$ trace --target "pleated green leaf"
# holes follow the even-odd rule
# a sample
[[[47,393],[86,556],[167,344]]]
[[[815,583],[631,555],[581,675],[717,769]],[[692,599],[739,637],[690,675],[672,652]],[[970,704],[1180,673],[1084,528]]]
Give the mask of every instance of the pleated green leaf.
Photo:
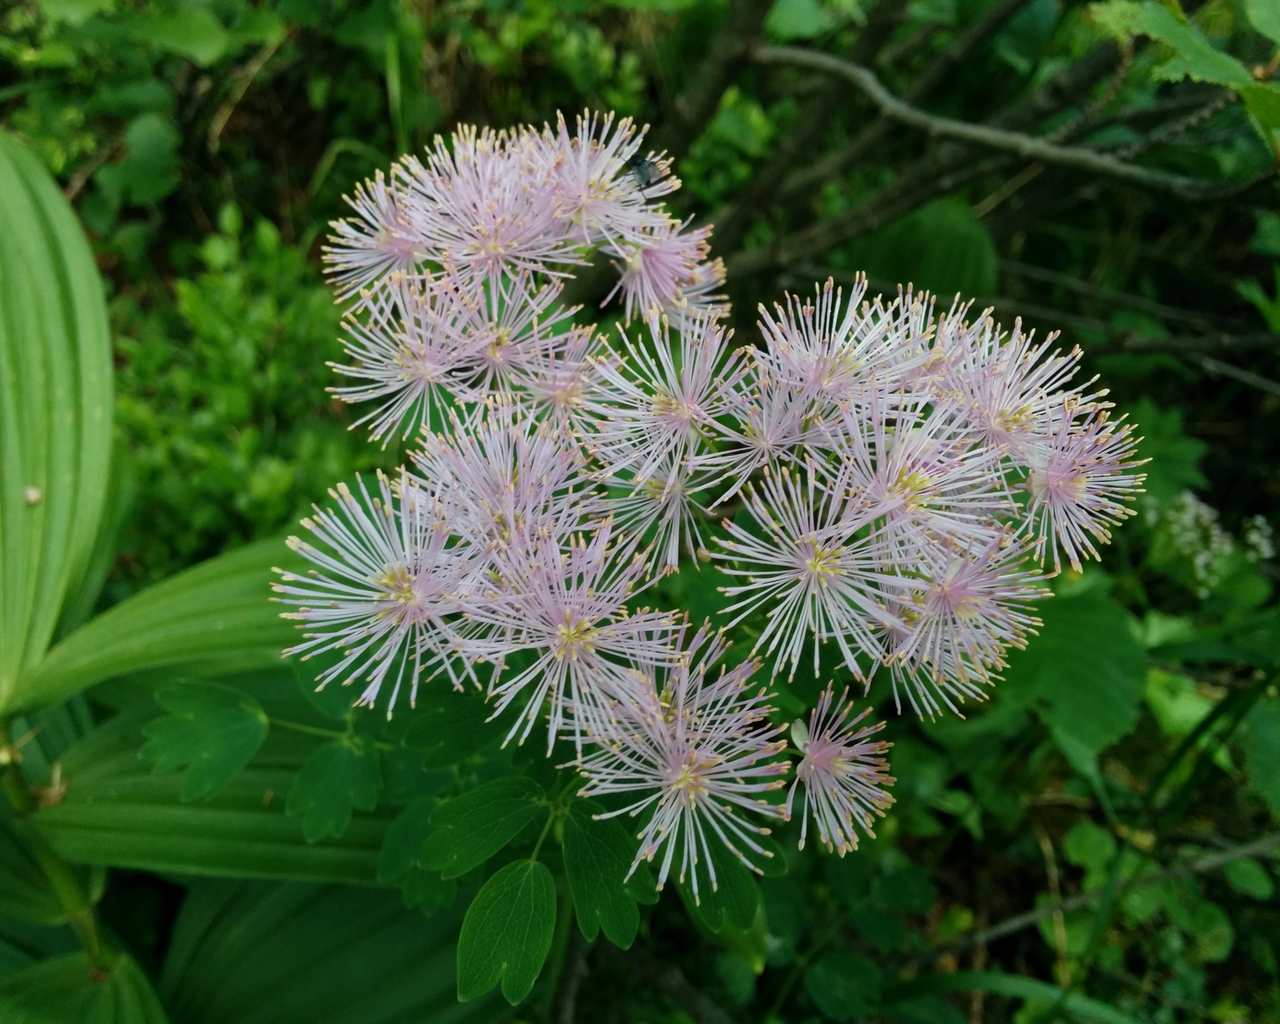
[[[279,616],[280,606],[269,601],[270,566],[294,560],[281,541],[263,541],[214,558],[150,588],[92,619],[56,646],[27,680],[45,699],[62,699],[98,682],[124,675],[163,669],[199,676],[221,675],[282,665],[281,650],[296,639],[296,631]]]
[[[307,844],[297,821],[285,815],[285,796],[303,764],[325,739],[289,732],[272,733],[251,763],[205,803],[183,803],[181,776],[155,774],[138,755],[143,742],[142,729],[154,714],[149,710],[123,713],[66,751],[62,765],[67,790],[60,803],[36,812],[30,819],[58,854],[74,862],[187,874],[375,885],[377,860],[391,820],[391,813],[355,814],[341,838]]]
[[[459,914],[440,914],[428,919],[403,907],[397,893],[314,886],[203,881],[193,886],[177,919],[159,987],[175,1019],[188,1024],[274,1024],[286,1021],[322,1021],[326,1024],[386,1024],[409,1021],[455,1024],[501,1021],[507,1016],[492,1000],[461,1006],[456,1003],[453,948],[459,924]]]
[[[50,703],[29,673],[47,651],[68,596],[80,588],[91,560],[105,502],[110,461],[112,392],[110,342],[102,284],[87,242],[68,203],[38,160],[11,135],[0,132],[0,368],[0,610],[0,709],[12,710]]]

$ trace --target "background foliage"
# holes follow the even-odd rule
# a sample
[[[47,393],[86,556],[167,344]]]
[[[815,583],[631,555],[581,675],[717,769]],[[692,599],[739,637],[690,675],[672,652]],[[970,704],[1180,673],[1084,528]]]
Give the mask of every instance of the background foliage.
[[[7,160],[25,183],[50,171],[88,232],[107,294],[58,292],[6,265],[0,304],[9,359],[36,324],[72,317],[82,346],[46,372],[70,390],[4,394],[6,501],[21,467],[78,465],[79,505],[52,478],[31,552],[6,518],[5,566],[40,565],[39,589],[4,597],[8,807],[0,818],[0,1003],[10,1020],[495,1020],[494,987],[535,1020],[1248,1021],[1280,1020],[1280,911],[1274,898],[1280,805],[1280,625],[1269,531],[1278,507],[1273,438],[1280,432],[1280,220],[1274,171],[1280,122],[1280,20],[1269,0],[1074,3],[1069,0],[819,0],[566,3],[41,0],[0,12],[0,99]],[[325,397],[338,317],[319,273],[318,245],[352,183],[462,120],[500,125],[591,105],[637,114],[677,157],[679,210],[715,222],[744,339],[757,301],[863,268],[882,289],[908,281],[1065,334],[1142,427],[1151,472],[1142,515],[1119,533],[1103,567],[1059,580],[1039,639],[1013,663],[994,700],[962,721],[890,721],[898,803],[876,841],[843,861],[810,853],[758,883],[727,868],[720,897],[695,908],[683,895],[619,884],[627,849],[537,758],[497,750],[480,704],[427,693],[416,714],[388,724],[311,690],[275,657],[289,634],[262,600],[268,567],[288,557],[273,539],[334,481],[398,458],[346,432],[351,415]],[[661,598],[701,616],[715,610],[714,571],[690,568],[664,582]],[[105,425],[108,323],[115,396],[113,437]],[[88,252],[71,254],[67,280],[92,280]],[[517,943],[505,929],[511,907],[532,925]],[[29,409],[51,419],[43,432],[18,429]],[[25,207],[0,195],[7,232]]]

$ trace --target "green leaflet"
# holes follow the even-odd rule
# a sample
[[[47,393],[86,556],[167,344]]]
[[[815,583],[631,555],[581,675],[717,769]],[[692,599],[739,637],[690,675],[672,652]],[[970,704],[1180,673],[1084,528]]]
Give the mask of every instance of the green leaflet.
[[[422,865],[438,872],[446,879],[458,877],[482,864],[512,841],[532,822],[549,813],[542,789],[533,779],[511,777],[494,780],[474,788],[440,805],[432,816],[432,830],[423,846]]]
[[[233,41],[226,29],[214,14],[203,7],[185,6],[171,13],[152,13],[140,14],[125,22],[128,33],[134,40],[189,59],[206,67],[218,60],[230,47]]]
[[[110,461],[112,395],[109,335],[101,281],[85,238],[70,207],[40,162],[9,134],[0,134],[0,337],[0,593],[0,709],[15,710],[53,702],[31,671],[48,648],[67,598],[83,584],[104,510]]]
[[[268,729],[268,719],[257,701],[246,694],[222,687],[190,684],[157,691],[156,701],[170,713],[147,724],[142,731],[147,739],[139,755],[152,763],[157,772],[183,771],[182,801],[201,800],[214,794],[250,762],[265,740]]]
[[[1253,28],[1261,34],[1267,36],[1273,43],[1280,44],[1280,6],[1276,5],[1273,0],[1244,0],[1244,7],[1246,15]]]
[[[371,742],[352,736],[324,743],[307,758],[289,791],[286,808],[288,815],[300,818],[304,837],[310,843],[329,837],[341,838],[347,830],[354,810],[371,811],[376,808],[381,787],[381,772],[378,752]]]
[[[637,886],[637,878],[624,882],[635,853],[636,842],[616,820],[595,820],[592,815],[601,809],[587,800],[575,801],[565,821],[562,846],[565,868],[579,927],[586,940],[593,941],[601,931],[614,944],[626,950],[634,941],[641,922],[634,890]],[[652,879],[646,879],[651,890]]]
[[[520,860],[509,864],[493,875],[478,892],[464,918],[457,949],[457,992],[459,1000],[466,1002],[486,993],[499,983],[503,997],[514,1006],[522,1001],[531,991],[550,949],[556,918],[556,887],[550,872],[545,865],[533,860]]]
[[[0,981],[0,1018],[8,1024],[49,1024],[66,1021],[87,1024],[166,1024],[168,1018],[144,974],[130,957],[121,954],[105,971],[94,966],[83,952],[37,962],[17,971]]]
[[[1175,55],[1159,69],[1158,76],[1172,81],[1186,76],[1198,81],[1234,87],[1249,85],[1253,80],[1247,69],[1233,57],[1215,48],[1194,25],[1180,19],[1167,7],[1156,1],[1113,0],[1093,6],[1092,18],[1119,38],[1129,39],[1135,36],[1149,36],[1172,49]]]

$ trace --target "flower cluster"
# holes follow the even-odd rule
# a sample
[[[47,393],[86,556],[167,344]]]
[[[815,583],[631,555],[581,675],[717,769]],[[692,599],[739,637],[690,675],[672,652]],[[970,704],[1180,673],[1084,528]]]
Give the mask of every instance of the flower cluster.
[[[930,297],[907,290],[891,299],[870,298],[860,277],[847,293],[830,281],[761,313],[758,337],[738,346],[725,322],[722,265],[708,258],[708,232],[672,218],[659,200],[678,185],[663,154],[641,154],[643,131],[629,120],[585,114],[575,123],[498,132],[465,129],[359,187],[326,252],[333,285],[348,308],[339,398],[371,409],[360,419],[375,440],[414,435],[411,465],[396,478],[337,489],[292,545],[313,567],[306,573],[281,571],[275,590],[305,634],[287,653],[325,658],[318,682],[359,686],[361,704],[393,706],[434,676],[484,689],[511,742],[544,728],[548,754],[565,741],[588,794],[605,799],[609,814],[640,817],[637,858],[692,886],[716,885],[716,856],[726,852],[757,871],[770,853],[767,823],[800,815],[802,845],[812,819],[822,845],[843,855],[889,806],[886,748],[848,698],[828,687],[788,748],[771,695],[805,663],[870,686],[878,671],[923,716],[984,696],[1014,649],[1034,634],[1045,574],[1096,556],[1142,483],[1131,426],[1111,415],[1105,391],[1075,379],[1080,356],[957,305],[941,313]],[[727,579],[724,621],[713,626],[637,603],[668,574],[712,562]],[[611,340],[563,300],[567,284],[589,263],[615,270],[625,324]],[[724,665],[733,639],[751,648],[744,661]]]

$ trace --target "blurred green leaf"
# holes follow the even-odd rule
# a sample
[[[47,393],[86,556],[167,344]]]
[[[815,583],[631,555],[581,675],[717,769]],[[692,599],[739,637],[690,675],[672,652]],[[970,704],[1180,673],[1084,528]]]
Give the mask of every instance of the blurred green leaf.
[[[88,1024],[165,1024],[169,1019],[146,977],[132,958],[120,953],[106,968],[94,964],[85,953],[75,953],[35,963],[0,980],[0,1017],[8,1024],[58,1024],[76,1022]]]
[[[1137,722],[1146,676],[1145,652],[1129,628],[1128,614],[1114,601],[1096,589],[1070,596],[1057,596],[1042,607],[1044,627],[1028,648],[1009,657],[1008,685],[1022,687],[1068,760],[1082,772],[1092,771],[1096,755],[1130,731]]]
[[[522,1001],[531,991],[550,949],[556,920],[556,887],[550,871],[538,861],[520,860],[506,865],[491,877],[479,891],[466,913],[458,940],[457,955],[457,991],[459,1000],[466,1002],[483,995],[499,984],[504,998],[514,1006]]]
[[[432,816],[432,829],[423,847],[422,862],[425,867],[438,871],[446,879],[460,876],[485,862],[515,839],[535,820],[549,813],[542,788],[530,778],[510,777],[487,782],[441,804]]]
[[[1243,741],[1246,773],[1250,788],[1260,795],[1275,814],[1280,814],[1280,701],[1273,698],[1262,701],[1251,712],[1246,722]]]
[[[826,954],[806,970],[804,976],[805,990],[826,1017],[838,1021],[856,1021],[875,1015],[879,1008],[883,981],[879,968],[871,961],[849,952],[833,952]]]
[[[1280,6],[1272,0],[1244,0],[1244,9],[1247,17],[1253,28],[1260,33],[1268,37],[1272,42],[1280,44]]]
[[[341,837],[349,825],[354,810],[371,811],[376,808],[381,785],[381,776],[378,752],[372,743],[357,737],[349,736],[322,745],[307,758],[289,791],[286,810],[290,816],[300,818],[304,837],[310,843],[329,837]]]
[[[782,40],[810,39],[825,34],[835,26],[836,20],[831,11],[817,0],[776,0],[766,20],[766,28],[771,35]]]
[[[1235,891],[1259,901],[1269,901],[1272,897],[1275,889],[1274,882],[1264,866],[1256,860],[1245,858],[1227,863],[1223,869],[1225,878]]]
[[[948,198],[933,201],[886,228],[858,242],[851,252],[856,264],[878,283],[890,287],[910,283],[919,288],[931,290],[945,301],[958,293],[966,297],[993,295],[998,282],[998,256],[990,231],[966,201]]]
[[[230,42],[230,38],[224,26],[213,13],[206,8],[191,4],[169,13],[155,12],[139,13],[122,23],[131,36],[138,41],[187,58],[203,66],[211,65],[225,53]]]
[[[1182,411],[1174,407],[1159,405],[1145,397],[1132,407],[1132,417],[1143,439],[1140,449],[1141,455],[1151,460],[1145,468],[1147,472],[1146,491],[1154,499],[1163,503],[1170,501],[1184,490],[1203,487],[1207,482],[1199,466],[1209,449],[1208,445],[1184,433]]]

